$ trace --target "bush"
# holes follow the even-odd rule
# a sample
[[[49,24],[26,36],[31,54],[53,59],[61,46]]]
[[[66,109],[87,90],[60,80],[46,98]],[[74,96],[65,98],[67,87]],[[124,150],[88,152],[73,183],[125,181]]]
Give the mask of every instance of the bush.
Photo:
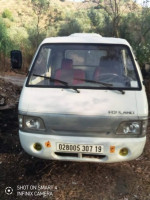
[[[150,63],[150,56],[149,58],[150,52],[150,44],[148,43],[144,45],[142,44],[140,44],[135,47],[136,55],[138,59],[138,61],[140,65],[141,66],[142,66],[147,63]]]
[[[5,24],[2,19],[1,17],[0,20],[0,53],[2,53],[6,55],[7,54],[8,54],[11,48],[12,44],[9,37],[8,38],[8,33],[7,28]]]
[[[12,21],[13,21],[13,18],[12,13],[9,9],[5,9],[2,14],[2,16],[3,18],[7,18]]]
[[[71,34],[74,33],[91,32],[91,26],[89,16],[88,18],[87,13],[80,11],[82,12],[75,13],[74,15],[70,16],[67,17],[64,23],[60,26],[60,31],[59,29],[58,35],[62,36],[66,36]]]

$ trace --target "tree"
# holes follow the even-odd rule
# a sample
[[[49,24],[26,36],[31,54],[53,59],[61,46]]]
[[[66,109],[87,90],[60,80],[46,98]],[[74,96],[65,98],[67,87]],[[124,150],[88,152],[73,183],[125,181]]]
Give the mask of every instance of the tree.
[[[103,20],[104,18],[101,13],[96,10],[93,8],[92,8],[88,10],[88,16],[90,19],[93,32],[98,32],[101,30],[99,29],[103,27]]]
[[[146,7],[142,7],[142,11],[140,16],[139,14],[138,32],[136,34],[140,35],[139,36],[138,46],[137,44],[136,46],[136,50],[137,56],[139,61],[142,65],[148,62],[149,64],[150,62],[150,31],[150,8]]]
[[[132,2],[133,5],[131,6],[130,0],[93,0],[94,3],[97,3],[97,6],[95,6],[95,9],[102,10],[104,10],[107,14],[111,20],[112,26],[112,30],[111,35],[114,37],[118,37],[120,36],[119,31],[119,29],[122,17],[124,12],[126,11],[126,12],[131,9],[135,9],[135,4],[136,3]]]
[[[39,42],[40,37],[41,27],[40,25],[41,21],[44,21],[44,15],[48,9],[50,4],[50,1],[48,0],[31,0],[32,6],[33,6],[33,10],[35,14],[37,19],[36,26],[36,32],[37,30],[36,39],[36,47],[38,46],[40,41]]]
[[[60,31],[59,29],[58,35],[65,36],[69,35],[73,33],[74,33],[91,32],[91,28],[90,19],[88,17],[86,12],[85,12],[79,11],[81,12],[75,13],[71,16],[67,17],[64,23],[60,26]]]
[[[120,36],[128,40],[133,47],[136,53],[139,63],[141,66],[148,62],[149,64],[150,62],[150,23],[149,25],[150,17],[150,8],[146,7],[142,7],[138,9],[137,8],[136,12],[132,12],[123,17],[122,22],[120,26]]]
[[[60,29],[58,34],[61,36],[67,36],[73,33],[78,33],[83,32],[82,25],[78,23],[79,22],[75,19],[71,19],[68,23],[63,24]]]
[[[12,47],[12,43],[9,37],[8,36],[7,28],[5,24],[1,18],[0,19],[0,65],[3,65],[4,69],[6,66],[6,57],[9,53]]]
[[[149,24],[150,20],[150,8],[146,7],[143,7],[142,10],[140,18],[140,22],[141,36],[141,41],[139,42],[146,43],[147,38],[149,41],[150,37],[150,22]]]
[[[5,50],[5,44],[7,40],[7,32],[6,27],[2,19],[0,17],[0,52],[4,52]]]
[[[30,50],[29,52],[32,56],[34,54],[37,48],[37,37],[35,37],[37,33],[37,27],[35,26],[31,26],[33,27],[28,27],[27,32],[28,30],[28,38],[30,46]],[[43,33],[41,30],[40,33],[39,32],[38,37],[39,41],[41,41],[45,38],[46,34],[43,30]]]
[[[46,26],[47,35],[48,37],[55,36],[56,36],[59,30],[60,25],[63,23],[66,18],[66,10],[64,9],[58,4],[59,5],[54,5],[50,7],[47,15],[47,28]]]

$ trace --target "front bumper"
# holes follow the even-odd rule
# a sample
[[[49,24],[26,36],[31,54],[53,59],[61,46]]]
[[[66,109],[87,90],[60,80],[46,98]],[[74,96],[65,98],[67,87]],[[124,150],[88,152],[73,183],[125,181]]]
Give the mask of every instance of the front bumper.
[[[64,136],[60,136],[48,135],[29,133],[23,132],[19,130],[19,135],[21,144],[24,150],[29,154],[33,156],[45,159],[56,160],[89,162],[109,163],[118,162],[132,160],[138,157],[142,154],[145,144],[146,140],[146,137],[138,138],[108,138],[90,137],[86,137]],[[92,156],[82,156],[82,153],[77,153],[77,157],[71,156],[74,154],[68,154],[62,156],[56,149],[56,143],[60,143],[59,142],[63,143],[76,144],[82,144],[99,145],[103,145],[104,149],[103,153],[99,154],[100,155],[99,157],[95,156],[95,157],[91,155]],[[127,148],[129,151],[128,155],[124,156],[119,155],[119,151],[123,148]],[[39,143],[42,145],[42,149],[39,151],[35,150],[33,146],[34,146],[35,143]],[[111,152],[110,150],[111,146],[115,147],[115,151]],[[51,144],[46,146],[47,142]],[[85,152],[84,155],[86,154]]]

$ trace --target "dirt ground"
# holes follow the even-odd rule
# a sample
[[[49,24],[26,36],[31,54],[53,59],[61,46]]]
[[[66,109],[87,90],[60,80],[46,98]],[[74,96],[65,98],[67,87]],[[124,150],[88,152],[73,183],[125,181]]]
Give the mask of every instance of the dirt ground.
[[[13,85],[0,79],[0,101],[4,96],[5,104],[0,106],[0,200],[24,200],[28,199],[35,200],[47,199],[49,200],[53,199],[58,200],[150,200],[150,122],[149,124],[147,136],[147,141],[144,152],[141,156],[134,161],[110,164],[85,163],[53,161],[40,159],[32,157],[23,151],[20,145],[18,134],[17,109],[17,104],[21,88]],[[10,109],[7,105],[11,104]],[[11,187],[9,191],[9,187]]]

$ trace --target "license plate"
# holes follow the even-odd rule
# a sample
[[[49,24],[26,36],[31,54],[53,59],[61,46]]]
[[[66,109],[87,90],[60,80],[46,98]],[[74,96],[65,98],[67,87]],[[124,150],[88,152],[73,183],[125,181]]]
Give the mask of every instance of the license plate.
[[[57,151],[66,152],[78,152],[85,153],[83,152],[88,153],[103,153],[103,146],[101,145],[95,145],[79,144],[75,144],[61,143],[57,143]]]

